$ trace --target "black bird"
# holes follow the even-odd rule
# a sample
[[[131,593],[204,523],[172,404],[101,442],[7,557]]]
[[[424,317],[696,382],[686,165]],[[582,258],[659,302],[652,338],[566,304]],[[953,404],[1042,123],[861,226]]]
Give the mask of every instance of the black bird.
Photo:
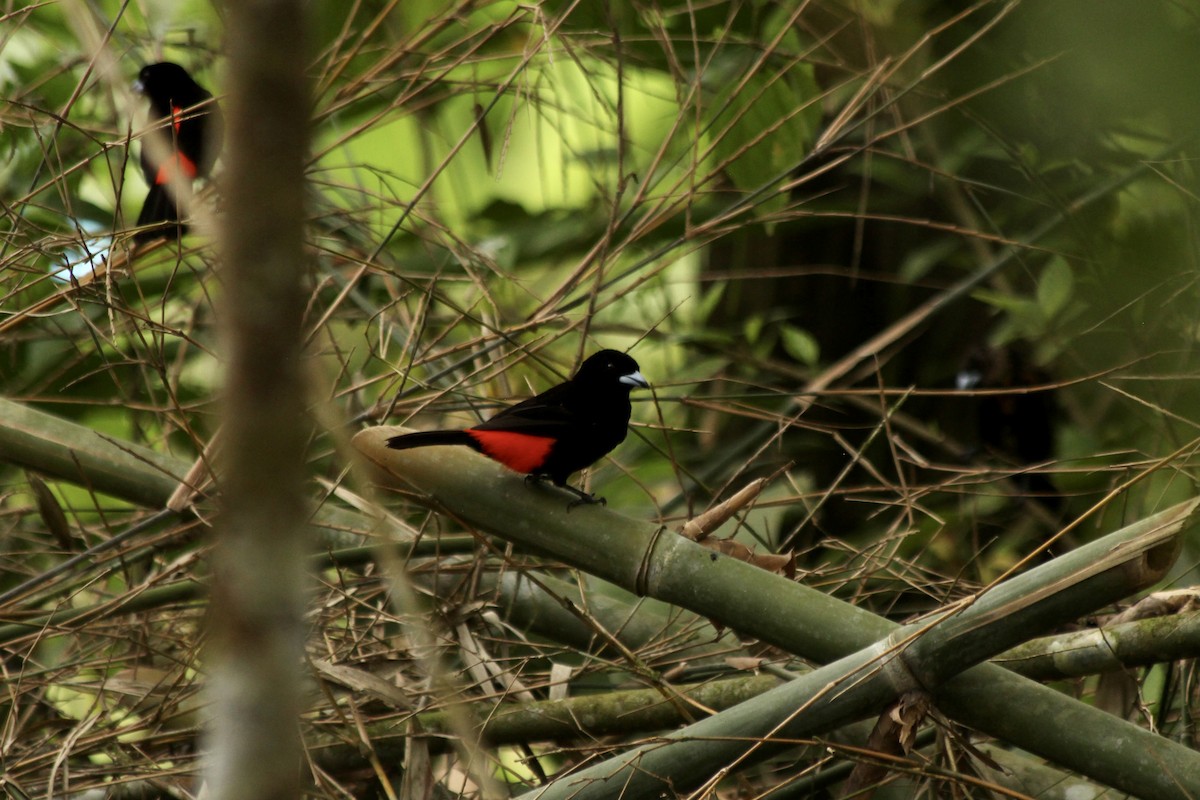
[[[136,224],[141,228],[134,237],[137,242],[149,241],[172,233],[179,237],[186,231],[176,200],[169,185],[176,174],[181,175],[189,187],[195,179],[209,176],[219,153],[223,133],[220,112],[210,93],[194,81],[182,67],[169,61],[146,65],[140,72],[134,88],[149,99],[153,119],[157,122],[165,121],[170,124],[162,129],[170,144],[170,158],[160,163],[152,158],[148,147],[143,144],[140,157],[141,165],[149,190]],[[167,224],[174,225],[168,232]]]
[[[610,452],[626,438],[631,412],[630,393],[633,388],[650,388],[634,358],[615,350],[602,350],[586,359],[572,378],[514,406],[505,409],[486,421],[467,429],[420,432],[391,437],[386,444],[392,449],[403,449],[436,445],[465,445],[516,471],[536,479],[547,478],[556,486],[568,490],[579,498],[570,505],[605,501],[566,484],[569,475],[591,465]]]

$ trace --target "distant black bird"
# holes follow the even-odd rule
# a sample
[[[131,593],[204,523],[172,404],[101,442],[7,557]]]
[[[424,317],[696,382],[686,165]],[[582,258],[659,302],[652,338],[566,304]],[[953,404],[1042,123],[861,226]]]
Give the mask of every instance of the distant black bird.
[[[956,378],[956,387],[961,390],[983,390],[1012,389],[1011,393],[985,393],[978,398],[977,409],[978,436],[987,449],[1023,465],[1040,463],[1052,458],[1054,450],[1054,425],[1058,410],[1054,391],[1027,391],[1028,387],[1053,384],[1053,378],[1035,363],[1024,347],[1014,343],[1000,348],[978,348],[972,352]],[[1039,472],[1022,472],[1013,476],[1014,483],[1053,510],[1061,501],[1061,496],[1047,476]]]
[[[169,61],[147,65],[140,72],[134,88],[149,98],[153,118],[156,122],[169,121],[169,127],[163,128],[171,149],[171,158],[160,163],[151,158],[150,149],[143,143],[140,160],[144,176],[150,188],[137,221],[139,229],[134,241],[143,242],[170,235],[179,236],[186,232],[177,203],[168,186],[175,174],[183,175],[189,187],[196,178],[209,176],[214,165],[220,148],[223,133],[220,112],[210,93],[194,81],[182,67]]]
[[[630,393],[632,389],[649,387],[633,358],[616,350],[602,350],[586,359],[571,379],[500,412],[486,421],[464,430],[443,430],[406,434],[389,438],[387,446],[396,450],[435,445],[466,445],[515,471],[537,478],[547,478],[555,485],[571,492],[579,499],[570,505],[605,501],[566,484],[570,475],[593,464],[611,451],[626,438],[631,412]]]

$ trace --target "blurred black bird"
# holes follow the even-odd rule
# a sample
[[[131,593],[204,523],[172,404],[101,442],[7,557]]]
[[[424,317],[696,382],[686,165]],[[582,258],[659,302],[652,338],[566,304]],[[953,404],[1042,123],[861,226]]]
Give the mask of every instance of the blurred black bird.
[[[1026,387],[1053,384],[1052,376],[1035,364],[1023,346],[1014,343],[1004,347],[980,347],[973,350],[956,378],[956,387],[961,390],[986,390],[1011,389],[1012,393],[986,393],[978,398],[976,413],[979,439],[986,449],[1022,465],[1035,464],[1049,460],[1054,454],[1054,425],[1058,410],[1053,390],[1028,392]],[[1052,510],[1062,502],[1059,492],[1046,475],[1039,472],[1020,472],[1011,478],[1015,485]]]
[[[144,66],[133,87],[149,99],[152,119],[157,123],[168,122],[163,129],[170,147],[170,158],[160,162],[152,158],[149,147],[142,145],[140,162],[149,190],[137,221],[139,229],[134,241],[143,242],[170,235],[181,236],[187,229],[181,218],[177,198],[171,194],[179,189],[179,180],[169,187],[177,174],[189,189],[195,179],[209,176],[219,153],[223,132],[222,118],[212,94],[195,82],[181,66],[169,61]]]

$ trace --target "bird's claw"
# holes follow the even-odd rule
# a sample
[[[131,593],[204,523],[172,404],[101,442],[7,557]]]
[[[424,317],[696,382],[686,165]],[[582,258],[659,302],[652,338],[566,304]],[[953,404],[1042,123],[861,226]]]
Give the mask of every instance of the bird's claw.
[[[553,483],[557,487],[575,495],[575,499],[569,502],[566,510],[570,512],[573,508],[584,505],[599,505],[606,506],[606,499],[591,493],[587,493],[565,483],[561,484]],[[532,473],[525,476],[524,481],[527,485],[540,485],[547,480],[552,480],[548,476]]]
[[[567,504],[567,508],[568,514],[573,508],[584,505],[597,505],[606,506],[606,499],[593,494],[584,493],[577,490],[573,490],[578,492],[577,498]]]

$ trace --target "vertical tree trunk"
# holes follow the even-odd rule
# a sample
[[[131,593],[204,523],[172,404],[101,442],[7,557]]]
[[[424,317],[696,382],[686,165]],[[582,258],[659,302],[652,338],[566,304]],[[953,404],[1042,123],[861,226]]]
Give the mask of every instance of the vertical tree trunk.
[[[208,732],[205,777],[212,798],[292,798],[300,796],[301,746],[298,721],[303,640],[305,523],[304,448],[308,437],[301,353],[304,194],[303,173],[309,117],[302,4],[293,0],[240,0],[227,4],[228,114],[221,219],[220,311],[226,374],[219,484],[222,502],[215,564],[212,621],[214,635],[209,682],[211,722]]]

